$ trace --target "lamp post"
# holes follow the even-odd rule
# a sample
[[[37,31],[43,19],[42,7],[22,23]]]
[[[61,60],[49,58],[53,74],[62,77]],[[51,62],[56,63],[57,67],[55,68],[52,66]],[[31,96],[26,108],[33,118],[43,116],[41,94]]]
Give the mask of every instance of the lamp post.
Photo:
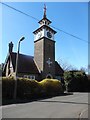
[[[18,67],[19,54],[20,48],[20,42],[24,40],[25,38],[26,37],[21,37],[18,43],[18,49],[16,57],[16,61],[15,72],[15,80],[14,93],[14,97],[13,95],[14,99],[16,99],[17,93],[17,79]]]

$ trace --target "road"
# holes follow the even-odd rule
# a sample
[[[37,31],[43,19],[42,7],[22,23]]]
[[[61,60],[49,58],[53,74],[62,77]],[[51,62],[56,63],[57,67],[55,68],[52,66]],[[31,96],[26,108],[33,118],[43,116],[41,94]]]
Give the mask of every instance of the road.
[[[2,117],[5,118],[80,118],[78,117],[83,118],[88,118],[88,93],[73,93],[73,95],[60,96],[54,97],[47,99],[35,101],[27,103],[21,104],[17,104],[7,105],[2,107]]]

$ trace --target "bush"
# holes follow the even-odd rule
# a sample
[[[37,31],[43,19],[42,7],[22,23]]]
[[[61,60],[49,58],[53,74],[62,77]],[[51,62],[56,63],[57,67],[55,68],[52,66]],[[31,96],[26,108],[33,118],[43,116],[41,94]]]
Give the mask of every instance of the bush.
[[[32,98],[43,97],[43,96],[56,95],[60,93],[63,93],[63,90],[61,82],[59,80],[49,79],[45,79],[40,82],[36,81],[37,80],[32,80],[25,78],[18,78],[17,81],[17,97],[20,98],[30,98],[28,99]],[[9,99],[13,98],[15,84],[16,80],[15,82],[14,78],[8,77],[9,78],[3,77],[2,80],[2,98],[9,98]]]
[[[36,80],[24,79],[20,80],[19,78],[18,83],[18,90],[17,88],[18,92],[17,90],[18,96],[19,97],[24,97],[29,98],[36,97],[38,95],[40,87],[39,89],[39,85],[37,81]]]
[[[63,90],[62,85],[60,81],[55,79],[45,79],[40,82],[38,83],[41,85],[43,93],[47,95],[56,95],[60,93],[63,93]]]
[[[90,74],[88,74],[88,92],[90,92]]]
[[[12,98],[13,97],[14,87],[14,82],[15,82],[13,78],[9,78],[3,77],[2,80],[2,98]]]
[[[64,74],[64,78],[67,84],[68,84],[67,88],[68,86],[68,91],[73,92],[88,92],[88,79],[86,74],[84,73],[86,72],[78,71],[68,71],[70,72],[65,72]]]

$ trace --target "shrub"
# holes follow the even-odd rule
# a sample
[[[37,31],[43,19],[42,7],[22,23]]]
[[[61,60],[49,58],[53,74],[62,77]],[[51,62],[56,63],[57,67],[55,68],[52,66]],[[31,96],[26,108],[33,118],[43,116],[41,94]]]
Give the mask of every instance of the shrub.
[[[62,85],[60,81],[55,79],[45,79],[40,82],[38,83],[41,85],[43,93],[47,95],[55,95],[61,93],[63,93],[63,90]]]
[[[64,74],[64,78],[66,82],[68,85],[68,91],[75,92],[87,92],[88,90],[88,79],[86,74],[84,73],[86,72],[78,71],[68,71],[70,72],[65,72]]]
[[[32,80],[25,78],[18,78],[17,81],[17,97],[20,98],[32,98],[43,97],[43,95],[46,96],[52,95],[56,95],[60,93],[63,93],[63,90],[61,82],[59,80],[51,79],[45,79],[40,82],[36,81],[37,80]],[[15,84],[16,80],[15,82],[14,78],[10,77],[6,78],[8,77],[3,77],[2,80],[2,97],[5,98],[9,98],[9,99],[13,98]]]
[[[29,96],[29,97],[37,95],[39,91],[39,85],[37,81],[36,80],[32,80],[25,78],[18,78],[17,81],[17,97],[21,98],[25,98],[23,97]],[[13,98],[14,91],[15,83],[16,82],[13,77],[2,77],[2,98]]]
[[[12,98],[13,97],[14,87],[14,79],[13,78],[9,78],[3,77],[2,80],[2,98]]]
[[[18,90],[17,88],[18,97],[27,97],[31,98],[32,97],[36,97],[38,95],[39,89],[39,85],[37,81],[36,80],[24,79],[19,79],[18,82]]]

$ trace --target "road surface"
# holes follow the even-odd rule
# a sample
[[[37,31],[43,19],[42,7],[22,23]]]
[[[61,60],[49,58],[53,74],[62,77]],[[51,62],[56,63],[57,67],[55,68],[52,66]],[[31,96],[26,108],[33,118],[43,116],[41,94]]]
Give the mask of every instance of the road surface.
[[[2,117],[5,118],[88,118],[88,93],[73,93],[73,95],[59,96],[47,99],[35,101],[27,103],[17,104],[7,105],[2,107]]]

